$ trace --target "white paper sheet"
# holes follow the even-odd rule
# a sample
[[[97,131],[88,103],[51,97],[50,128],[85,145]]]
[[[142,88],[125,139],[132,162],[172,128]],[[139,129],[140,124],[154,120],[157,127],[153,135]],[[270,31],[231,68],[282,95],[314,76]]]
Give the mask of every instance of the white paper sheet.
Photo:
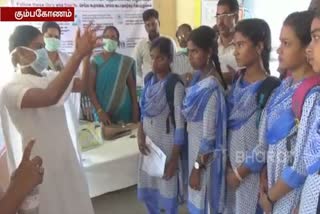
[[[148,137],[146,137],[146,144],[150,151],[150,152],[147,156],[143,156],[142,166],[142,170],[144,171],[149,175],[155,177],[163,177],[165,168],[166,160],[166,156],[160,148],[152,142],[152,140]]]

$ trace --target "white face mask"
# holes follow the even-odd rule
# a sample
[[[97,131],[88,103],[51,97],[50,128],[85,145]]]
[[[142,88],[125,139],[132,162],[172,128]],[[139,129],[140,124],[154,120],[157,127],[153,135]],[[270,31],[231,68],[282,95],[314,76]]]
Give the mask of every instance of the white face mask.
[[[36,59],[32,62],[30,64],[24,65],[19,65],[18,67],[21,69],[28,67],[31,67],[36,73],[41,74],[47,67],[48,69],[49,62],[49,58],[46,49],[44,48],[39,49],[35,50],[31,49],[32,48],[24,47],[23,46],[19,48],[22,48],[31,51],[36,54]]]

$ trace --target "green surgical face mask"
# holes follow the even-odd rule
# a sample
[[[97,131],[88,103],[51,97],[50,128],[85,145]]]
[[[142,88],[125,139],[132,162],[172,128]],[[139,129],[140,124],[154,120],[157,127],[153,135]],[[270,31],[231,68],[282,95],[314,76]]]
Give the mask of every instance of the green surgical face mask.
[[[56,38],[44,37],[45,46],[46,50],[48,50],[50,52],[54,52],[59,50],[60,46],[60,40]]]
[[[111,39],[103,39],[104,47],[103,45],[104,50],[106,50],[108,52],[115,52],[118,46],[118,42]]]
[[[188,48],[180,48],[179,51],[180,52],[184,53],[188,53]]]

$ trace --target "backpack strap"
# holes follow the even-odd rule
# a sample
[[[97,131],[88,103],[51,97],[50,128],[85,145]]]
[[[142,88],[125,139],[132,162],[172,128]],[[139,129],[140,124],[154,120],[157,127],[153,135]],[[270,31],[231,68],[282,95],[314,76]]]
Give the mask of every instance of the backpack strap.
[[[257,92],[256,99],[257,104],[258,108],[258,115],[256,125],[257,129],[259,127],[261,116],[262,111],[266,105],[266,104],[274,89],[278,87],[281,83],[281,80],[275,77],[269,76],[262,82]]]
[[[171,117],[167,119],[167,133],[171,132],[170,131],[170,119],[171,118],[174,128],[176,128],[175,118],[174,99],[174,92],[176,84],[179,82],[183,85],[185,85],[184,84],[179,75],[174,73],[171,73],[167,80],[165,89],[166,91],[166,97],[170,112],[169,116]]]
[[[320,193],[318,199],[317,212],[315,213],[320,213]],[[318,174],[319,176],[320,174],[320,170]]]
[[[297,121],[298,122],[300,121],[302,114],[303,105],[306,97],[311,90],[313,88],[318,85],[320,85],[320,76],[316,75],[318,76],[314,76],[307,79],[302,82],[295,91],[292,98],[292,111],[293,111]]]
[[[320,84],[320,76],[315,76],[307,79],[302,82],[295,91],[292,97],[292,110],[295,116],[296,125],[298,125],[302,115],[302,111],[304,102],[306,97],[311,90],[311,89]],[[298,132],[294,132],[286,138],[286,147],[287,151],[289,154],[289,158],[288,165],[292,167],[294,160],[294,156],[292,153],[292,147],[291,143],[292,139],[296,134]]]
[[[263,81],[257,92],[256,99],[258,107],[258,108],[263,109],[265,106],[268,100],[274,89],[278,87],[281,83],[280,79],[270,76]]]

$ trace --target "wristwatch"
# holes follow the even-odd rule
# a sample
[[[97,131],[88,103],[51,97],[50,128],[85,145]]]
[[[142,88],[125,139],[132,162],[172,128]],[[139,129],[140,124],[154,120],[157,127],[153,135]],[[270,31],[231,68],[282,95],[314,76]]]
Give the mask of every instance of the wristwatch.
[[[201,164],[197,161],[195,161],[194,166],[195,169],[199,170],[201,168]]]
[[[195,163],[194,161],[193,167],[197,170],[201,169],[205,169],[205,165],[204,165],[197,160],[196,161]]]

